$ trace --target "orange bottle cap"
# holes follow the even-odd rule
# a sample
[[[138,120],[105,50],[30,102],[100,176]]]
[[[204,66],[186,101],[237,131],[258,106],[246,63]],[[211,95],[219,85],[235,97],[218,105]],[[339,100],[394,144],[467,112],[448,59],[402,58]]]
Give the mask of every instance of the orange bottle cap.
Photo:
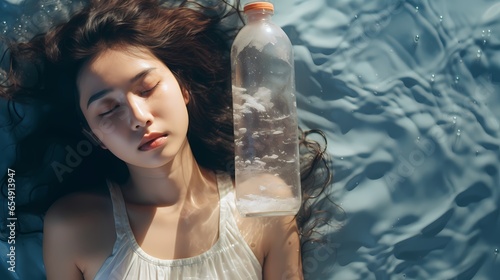
[[[246,12],[250,10],[263,9],[267,10],[274,11],[274,7],[272,3],[266,2],[252,2],[254,3],[249,3],[244,6],[244,12]]]

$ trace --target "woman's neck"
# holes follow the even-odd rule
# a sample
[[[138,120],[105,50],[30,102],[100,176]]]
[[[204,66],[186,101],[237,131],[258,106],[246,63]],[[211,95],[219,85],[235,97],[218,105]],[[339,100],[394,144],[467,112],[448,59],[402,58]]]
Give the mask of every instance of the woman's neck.
[[[208,198],[213,196],[217,191],[215,175],[210,171],[202,168],[198,165],[190,148],[187,140],[175,157],[166,165],[156,168],[143,168],[129,165],[130,177],[126,184],[123,187],[124,198],[129,203],[169,208],[172,211],[180,211],[186,202],[194,206],[204,204]]]

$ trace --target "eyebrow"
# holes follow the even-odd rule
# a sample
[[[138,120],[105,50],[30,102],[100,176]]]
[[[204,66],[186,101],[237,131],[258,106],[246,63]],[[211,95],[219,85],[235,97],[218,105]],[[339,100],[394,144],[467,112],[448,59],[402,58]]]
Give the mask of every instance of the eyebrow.
[[[87,103],[87,110],[90,105],[93,102],[97,100],[102,98],[110,92],[113,90],[111,88],[107,88],[97,92],[90,97]],[[148,68],[142,71],[136,75],[131,79],[130,78],[130,83],[133,83],[142,78],[148,74],[152,71],[156,69],[157,68],[151,67],[153,68]]]

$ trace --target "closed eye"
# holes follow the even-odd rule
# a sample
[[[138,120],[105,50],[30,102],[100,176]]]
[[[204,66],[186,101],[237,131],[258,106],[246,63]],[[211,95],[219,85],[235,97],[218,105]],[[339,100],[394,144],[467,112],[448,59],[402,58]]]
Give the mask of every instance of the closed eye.
[[[140,93],[142,96],[150,94],[154,89],[156,89],[160,82],[157,82],[159,83],[155,83],[157,84],[151,88],[147,90],[141,91]]]
[[[98,115],[101,117],[103,117],[110,114],[111,113],[119,107],[119,105],[115,105],[112,109],[101,114]]]

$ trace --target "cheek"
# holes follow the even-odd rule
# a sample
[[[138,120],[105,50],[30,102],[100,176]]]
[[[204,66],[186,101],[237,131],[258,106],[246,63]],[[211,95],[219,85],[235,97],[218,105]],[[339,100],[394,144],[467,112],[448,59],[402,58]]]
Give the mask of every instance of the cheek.
[[[108,122],[102,122],[100,121],[96,118],[89,117],[88,114],[86,114],[82,112],[81,115],[82,119],[81,122],[85,121],[88,127],[91,131],[98,139],[102,141],[103,140],[105,135],[108,131],[112,130],[112,124]]]
[[[102,136],[100,138],[103,146],[120,159],[124,159],[127,155],[127,151],[130,151],[131,147],[131,141],[130,136],[126,135],[123,131],[115,128],[112,132],[108,133],[102,133]]]
[[[107,119],[103,119],[101,120],[92,120],[89,124],[92,130],[97,137],[104,141],[112,133],[116,130],[116,126],[111,120]]]
[[[112,144],[116,142],[118,143],[123,141],[126,137],[125,132],[126,134],[126,126],[123,121],[119,122],[114,121],[112,118],[103,118],[100,120],[92,122],[91,127],[93,133],[105,144]]]
[[[179,91],[177,92],[173,92],[163,91],[149,100],[150,104],[155,111],[161,114],[168,114],[173,111],[174,112],[180,112],[185,109],[187,104],[186,99],[183,94]]]

